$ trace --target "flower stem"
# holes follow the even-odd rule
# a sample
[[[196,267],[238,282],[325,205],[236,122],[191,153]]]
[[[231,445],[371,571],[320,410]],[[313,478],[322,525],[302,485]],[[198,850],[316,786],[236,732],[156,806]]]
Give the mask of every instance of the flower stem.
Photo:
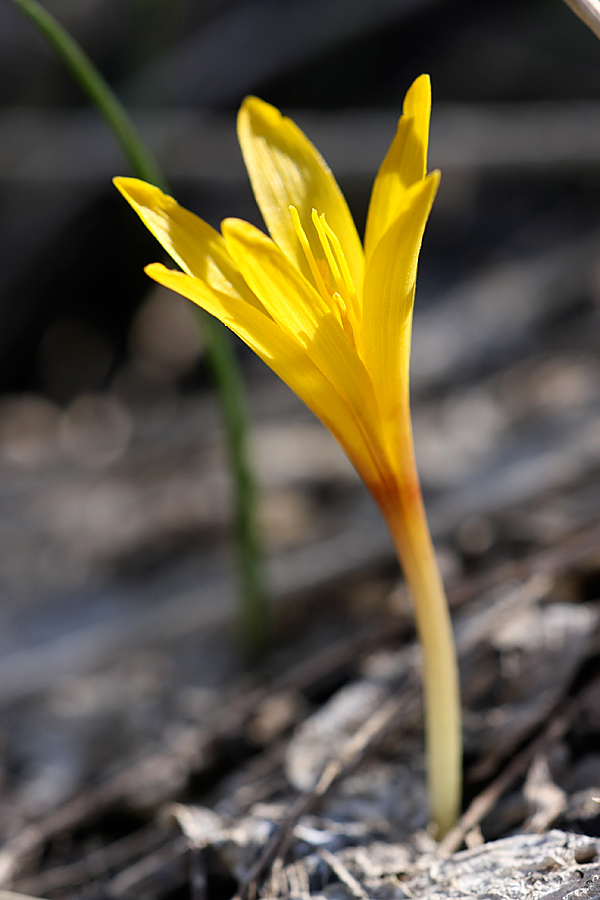
[[[247,423],[242,380],[231,343],[223,326],[208,314],[198,309],[198,315],[205,338],[208,361],[219,398],[228,446],[230,466],[234,482],[235,527],[240,588],[239,632],[248,657],[255,659],[265,650],[269,639],[269,609],[263,577],[262,556],[257,520],[255,480],[248,458]],[[146,146],[124,107],[84,51],[55,18],[36,0],[13,0],[23,13],[29,17],[58,54],[111,130],[136,176],[162,189],[166,189],[166,182],[156,161]]]
[[[457,819],[460,809],[462,790],[462,749],[460,691],[458,666],[449,609],[428,525],[415,463],[410,428],[407,434],[407,446],[401,456],[403,475],[394,497],[387,497],[383,510],[390,529],[413,603],[418,638],[421,645],[424,692],[427,768],[431,816],[437,830],[436,838],[441,839]]]
[[[263,656],[271,640],[271,620],[268,599],[263,578],[263,556],[257,520],[256,482],[249,458],[248,435],[249,430],[242,382],[231,344],[225,329],[214,317],[195,307],[200,324],[207,341],[207,350],[210,354],[210,365],[227,430],[228,440],[229,462],[236,488],[234,499],[234,520],[238,559],[237,563],[240,597],[237,621],[239,637],[248,661],[255,662]]]
[[[34,24],[48,42],[56,51],[86,95],[102,116],[113,133],[130,165],[137,176],[164,190],[165,182],[156,161],[142,140],[127,112],[90,59],[80,46],[54,17],[36,0],[12,0]]]

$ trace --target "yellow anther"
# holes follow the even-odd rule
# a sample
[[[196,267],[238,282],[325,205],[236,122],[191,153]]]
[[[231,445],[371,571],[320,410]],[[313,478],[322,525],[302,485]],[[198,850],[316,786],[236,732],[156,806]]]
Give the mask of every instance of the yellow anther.
[[[324,214],[321,214],[320,221],[324,232],[335,253],[340,268],[346,295],[356,311],[358,302],[356,290],[353,281],[345,256],[338,238],[327,222]]]
[[[343,298],[338,292],[334,292],[333,297],[336,302],[341,322],[344,332],[352,345],[354,347],[354,335],[351,323],[348,317],[348,312],[346,303]]]
[[[301,223],[297,209],[291,204],[289,208],[291,214],[295,232],[300,242],[315,282],[315,286],[323,298],[329,303],[329,295],[313,253],[309,242]]]
[[[344,290],[341,274],[333,253],[323,225],[324,217],[319,215],[317,210],[313,209],[311,217],[320,242],[326,257],[335,286],[339,292]]]
[[[327,224],[324,215],[319,216],[316,210],[312,210],[311,218],[320,244],[326,259],[315,257],[306,233],[302,225],[298,210],[291,204],[289,208],[295,230],[308,264],[316,287],[321,296],[336,317],[349,341],[354,345],[354,334],[348,312],[348,300],[354,303],[356,295],[339,242]],[[339,259],[342,263],[342,269],[338,264]]]

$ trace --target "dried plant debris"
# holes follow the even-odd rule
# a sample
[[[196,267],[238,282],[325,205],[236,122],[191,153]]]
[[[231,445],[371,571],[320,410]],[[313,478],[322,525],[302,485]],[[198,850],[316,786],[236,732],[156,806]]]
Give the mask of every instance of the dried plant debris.
[[[531,813],[525,824],[525,830],[530,832],[542,833],[566,810],[566,792],[554,782],[546,753],[541,753],[534,759],[527,776],[523,790],[524,795],[531,809]]]
[[[368,717],[372,711],[382,705],[389,693],[385,685],[366,679],[348,685],[340,690],[324,705],[315,713],[303,721],[288,744],[286,755],[286,774],[291,784],[300,791],[311,790],[316,784],[326,762],[336,754],[342,741],[347,740]]]
[[[63,896],[83,883],[103,883],[109,896],[162,896],[189,880],[189,865],[206,867],[206,878],[225,878],[232,889],[260,884],[266,895],[304,896],[317,888],[328,896],[400,897],[398,859],[403,856],[403,873],[430,847],[425,834],[427,815],[423,766],[418,661],[413,644],[394,650],[381,644],[354,665],[354,678],[315,709],[306,688],[327,671],[326,656],[280,678],[270,691],[253,689],[227,705],[220,702],[221,718],[208,728],[202,714],[155,754],[88,796],[81,795],[28,827],[23,802],[2,809],[8,842],[1,855],[3,885],[39,896]],[[557,825],[593,835],[599,833],[597,804],[591,798],[600,794],[600,758],[595,750],[599,722],[597,681],[589,673],[575,680],[597,650],[597,605],[593,602],[566,603],[563,585],[551,574],[569,558],[574,585],[583,558],[586,580],[594,553],[566,549],[561,542],[562,555],[550,550],[526,562],[533,574],[526,581],[480,593],[458,611],[457,634],[470,711],[465,730],[477,763],[468,770],[470,790],[492,787],[478,813],[465,822],[451,850],[504,836],[515,828],[535,832]],[[97,840],[105,843],[104,858],[118,860],[108,874],[77,833],[110,811],[160,819],[149,831],[147,853],[134,839],[144,833],[132,821],[133,852],[120,845],[100,821]],[[202,794],[195,787],[188,800],[210,804],[213,809],[167,805],[181,795],[192,773],[207,782]],[[226,770],[214,775],[229,741],[243,742]],[[182,825],[186,840],[165,830],[162,806]],[[339,665],[339,652],[330,648],[330,666]],[[573,696],[566,714],[560,707],[570,690]],[[169,786],[161,774],[173,771],[178,776]],[[371,847],[378,846],[378,864],[373,861]],[[580,590],[571,590],[574,599],[584,599]]]
[[[458,853],[446,860],[438,862],[424,859],[417,863],[422,872],[410,878],[402,885],[397,897],[422,897],[431,900],[453,900],[460,897],[541,900],[591,899],[600,896],[600,866],[589,861],[597,858],[598,846],[590,839],[555,830],[543,835],[518,835]]]
[[[505,758],[531,730],[534,723],[542,724],[568,689],[581,663],[590,653],[598,619],[598,610],[588,605],[550,603],[544,606],[533,605],[514,611],[492,634],[488,642],[479,645],[477,673],[467,679],[467,704],[472,711],[468,719],[467,735],[471,745],[477,746],[482,757],[489,761]],[[476,688],[479,684],[480,694],[476,697]]]
[[[443,859],[439,856],[434,844],[423,835],[409,843],[394,844],[375,839],[368,834],[346,831],[333,823],[320,822],[318,828],[308,817],[295,826],[288,862],[278,856],[259,895],[265,897],[326,897],[330,900],[374,898],[385,900],[420,897],[429,900],[453,900],[457,898],[510,898],[516,900],[561,900],[600,897],[600,866],[597,862],[600,845],[595,839],[554,830],[542,835],[520,834],[466,850]],[[204,808],[179,806],[172,809],[190,844],[195,850],[211,848],[219,862],[237,880],[243,880],[255,851],[274,827],[273,810],[246,819],[231,825]]]

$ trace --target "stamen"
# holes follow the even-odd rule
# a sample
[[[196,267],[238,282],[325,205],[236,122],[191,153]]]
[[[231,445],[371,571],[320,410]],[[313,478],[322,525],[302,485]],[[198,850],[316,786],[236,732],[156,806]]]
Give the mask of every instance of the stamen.
[[[356,291],[351,274],[340,243],[336,235],[327,222],[323,213],[320,217],[324,231],[335,252],[341,271],[344,285],[349,299],[353,306],[355,311],[358,311],[358,300]]]
[[[300,242],[308,263],[316,285],[317,289],[321,295],[330,305],[329,298],[330,294],[327,290],[319,269],[317,262],[314,257],[310,244],[301,223],[297,209],[291,204],[289,208],[292,218],[294,229]]]
[[[350,274],[339,242],[327,224],[324,215],[319,216],[316,210],[312,210],[311,218],[326,259],[316,259],[305,231],[302,225],[297,208],[290,204],[289,208],[295,230],[319,293],[337,319],[350,343],[355,346],[354,334],[348,312],[348,299],[354,303],[356,296]],[[338,259],[342,264],[342,269],[338,263]]]
[[[348,317],[348,313],[346,304],[342,296],[338,292],[334,292],[333,297],[336,302],[340,316],[342,327],[346,336],[354,348],[355,345],[353,329]]]
[[[314,225],[322,247],[326,257],[328,265],[339,293],[345,290],[341,274],[328,239],[323,226],[324,216],[319,217],[317,210],[313,209],[311,216]]]

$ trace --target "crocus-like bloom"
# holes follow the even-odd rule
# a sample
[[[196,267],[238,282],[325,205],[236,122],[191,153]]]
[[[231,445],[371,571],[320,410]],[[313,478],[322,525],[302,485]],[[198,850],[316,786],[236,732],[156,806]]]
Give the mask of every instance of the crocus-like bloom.
[[[173,271],[156,262],[145,269],[149,277],[187,297],[226,324],[296,392],[339,441],[378,504],[390,527],[413,599],[419,635],[423,649],[431,806],[441,834],[448,829],[457,814],[460,785],[460,732],[455,658],[446,602],[429,536],[414,462],[408,388],[411,330],[417,263],[423,235],[439,180],[439,172],[425,174],[431,104],[429,77],[421,76],[408,91],[396,134],[376,178],[368,211],[364,250],[346,202],[326,163],[298,127],[268,104],[252,96],[245,100],[238,116],[238,136],[252,185],[270,237],[246,221],[226,219],[220,233],[155,187],[135,179],[117,178],[115,184],[182,271]]]

